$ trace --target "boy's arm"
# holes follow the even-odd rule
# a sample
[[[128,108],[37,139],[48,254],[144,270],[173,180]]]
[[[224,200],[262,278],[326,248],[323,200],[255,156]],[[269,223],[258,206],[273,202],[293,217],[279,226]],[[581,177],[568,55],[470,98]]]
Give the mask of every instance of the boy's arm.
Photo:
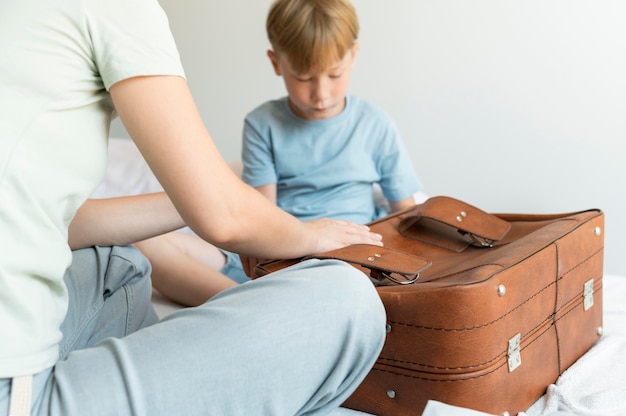
[[[407,209],[412,207],[416,204],[414,199],[413,196],[411,196],[407,198],[402,200],[396,201],[390,201],[390,204],[392,212],[396,212]]]

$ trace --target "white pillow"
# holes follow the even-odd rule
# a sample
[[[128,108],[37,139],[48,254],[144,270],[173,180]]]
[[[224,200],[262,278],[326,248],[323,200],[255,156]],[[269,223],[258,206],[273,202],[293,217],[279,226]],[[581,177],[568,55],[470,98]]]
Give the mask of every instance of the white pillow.
[[[143,157],[134,143],[131,139],[115,138],[110,138],[109,140],[107,168],[104,179],[91,196],[93,198],[102,198],[150,193],[163,191],[163,189],[145,161]]]

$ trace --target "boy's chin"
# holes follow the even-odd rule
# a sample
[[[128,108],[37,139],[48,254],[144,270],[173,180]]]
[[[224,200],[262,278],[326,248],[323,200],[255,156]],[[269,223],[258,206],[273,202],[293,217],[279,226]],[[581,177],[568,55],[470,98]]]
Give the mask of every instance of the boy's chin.
[[[331,108],[317,109],[312,109],[308,110],[305,114],[305,118],[312,121],[316,121],[328,119],[337,116],[341,112],[335,107],[329,107]]]

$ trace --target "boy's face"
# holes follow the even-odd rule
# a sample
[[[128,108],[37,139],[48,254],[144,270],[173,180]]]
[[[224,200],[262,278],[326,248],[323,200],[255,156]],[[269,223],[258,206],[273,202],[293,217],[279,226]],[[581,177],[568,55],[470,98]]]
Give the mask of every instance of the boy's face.
[[[345,55],[343,59],[326,68],[313,69],[304,73],[297,73],[291,66],[285,54],[276,54],[272,51],[267,52],[277,75],[282,76],[289,96],[290,105],[295,114],[307,120],[321,120],[333,117],[341,113],[345,106],[345,98],[347,91],[351,72],[358,48],[358,43]]]

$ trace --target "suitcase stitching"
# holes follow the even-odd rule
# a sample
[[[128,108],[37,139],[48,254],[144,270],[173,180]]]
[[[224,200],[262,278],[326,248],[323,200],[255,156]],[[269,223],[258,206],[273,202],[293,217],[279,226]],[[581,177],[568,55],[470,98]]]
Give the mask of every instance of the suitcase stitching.
[[[388,321],[394,324],[421,329],[437,331],[452,332],[461,332],[483,328],[491,325],[503,319],[514,312],[518,309],[522,307],[536,297],[555,284],[556,282],[552,281],[551,283],[545,286],[540,290],[536,292],[530,297],[525,300],[514,308],[510,310],[506,313],[495,319],[489,322],[484,323],[484,324],[471,327],[459,328],[448,328],[430,327],[426,326],[418,325],[395,321]]]
[[[484,377],[496,371],[508,363],[505,362],[499,366],[494,368],[490,371],[475,376],[456,379],[434,379],[421,376],[411,375],[401,373],[390,370],[386,370],[374,367],[371,371],[377,371],[391,374],[409,378],[425,380],[425,381],[446,382],[460,382],[472,380]],[[446,370],[460,370],[471,369],[480,366],[446,367],[441,367],[422,365],[427,368]],[[553,323],[543,331],[529,343],[522,348],[522,351],[530,346],[537,341],[544,335],[551,330],[554,325]],[[490,363],[499,359],[506,355],[503,353],[488,361],[485,363]],[[394,361],[398,363],[405,363],[402,361]]]
[[[603,246],[601,248],[576,265],[552,282],[505,314],[492,321],[479,326],[464,328],[445,328],[429,327],[404,323],[395,321],[389,321],[395,324],[410,327],[428,330],[441,331],[459,332],[483,328],[493,324],[501,320],[526,304],[543,292],[554,285],[558,288],[557,283],[566,277],[566,275],[572,272],[586,263],[603,251]],[[414,365],[426,368],[445,370],[460,370],[484,367],[506,355],[504,353],[498,355],[492,359],[485,362],[470,366],[452,367],[447,367],[433,366],[416,362],[395,359],[380,356],[379,360],[389,363],[406,364]],[[553,312],[537,325],[532,328],[523,335],[524,339],[528,338],[529,334],[533,333],[547,321],[552,320],[553,323],[543,332],[522,348],[522,350],[531,345],[560,320],[572,311],[573,309],[563,315],[559,316],[559,312],[568,307],[579,296],[578,294],[565,302],[564,306]],[[375,369],[378,371],[386,371],[394,374],[403,375],[386,370]],[[429,379],[415,376],[414,378],[429,380]],[[559,367],[559,374],[561,373]]]

